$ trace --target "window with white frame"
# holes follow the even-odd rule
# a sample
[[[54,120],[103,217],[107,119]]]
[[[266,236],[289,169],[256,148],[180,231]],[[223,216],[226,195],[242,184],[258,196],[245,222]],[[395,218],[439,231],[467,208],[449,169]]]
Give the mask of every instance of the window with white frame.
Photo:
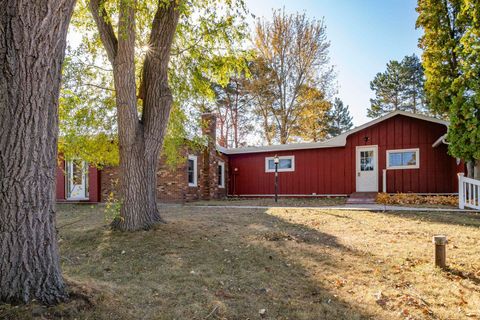
[[[279,172],[283,172],[294,171],[295,169],[295,159],[293,155],[291,156],[279,156],[278,171]],[[274,157],[266,157],[265,160],[265,171],[268,172],[275,172],[275,168]]]
[[[219,161],[218,164],[217,179],[218,177],[218,187],[223,188],[225,187],[225,164],[223,161]]]
[[[387,150],[387,169],[414,169],[419,168],[420,159],[419,158],[419,149],[417,148],[415,149],[407,149]]]
[[[196,187],[197,185],[197,156],[191,155],[189,155],[188,158],[187,171],[188,181],[188,185],[191,187]]]

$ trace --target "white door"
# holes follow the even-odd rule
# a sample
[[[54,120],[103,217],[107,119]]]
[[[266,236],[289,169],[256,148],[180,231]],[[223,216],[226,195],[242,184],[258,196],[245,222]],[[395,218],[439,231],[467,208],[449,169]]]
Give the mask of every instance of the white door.
[[[88,179],[87,171],[88,173],[88,165],[85,161],[77,160],[73,160],[71,161],[67,161],[66,166],[66,172],[67,200],[88,200],[87,178]]]
[[[360,146],[356,148],[356,192],[378,192],[378,148],[375,144],[375,146]]]

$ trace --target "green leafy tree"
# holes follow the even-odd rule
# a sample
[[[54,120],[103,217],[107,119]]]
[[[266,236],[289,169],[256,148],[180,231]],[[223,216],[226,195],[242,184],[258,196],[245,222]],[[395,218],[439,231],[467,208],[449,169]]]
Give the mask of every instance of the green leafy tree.
[[[59,125],[60,133],[58,147],[59,154],[66,159],[80,158],[92,165],[99,167],[106,165],[118,165],[118,145],[115,100],[113,82],[111,76],[111,69],[97,65],[95,56],[90,54],[84,43],[74,49],[68,48],[63,70],[63,81],[59,109]]]
[[[425,84],[426,96],[429,102],[430,109],[440,115],[448,116],[453,98],[456,94],[453,91],[452,83],[456,80],[460,74],[460,69],[458,51],[463,33],[465,28],[458,20],[458,15],[461,9],[461,5],[464,0],[419,0],[417,8],[418,15],[417,28],[422,28],[424,32],[419,41],[419,46],[423,49],[422,58],[422,63],[425,70],[426,79]]]
[[[326,118],[327,136],[331,138],[349,130],[353,127],[352,117],[350,114],[348,105],[344,105],[343,101],[337,97],[334,102],[331,108],[328,112]]]
[[[449,151],[452,155],[466,160],[469,164],[468,176],[480,178],[480,81],[479,77],[480,71],[480,2],[470,0],[419,0],[417,8],[419,15],[416,26],[423,28],[424,33],[420,40],[420,46],[424,51],[422,58],[426,76],[426,93],[432,109],[438,113],[450,118],[450,125],[448,133]]]
[[[371,105],[366,114],[373,119],[392,111],[398,110],[409,111],[415,113],[425,113],[424,84],[424,77],[423,68],[419,59],[415,54],[411,56],[406,56],[400,61],[392,60],[387,63],[386,71],[377,74],[370,84],[371,90],[375,92],[375,98],[370,100]]]
[[[198,100],[215,98],[210,82],[226,84],[232,75],[243,70],[243,61],[237,58],[238,54],[237,43],[245,37],[246,27],[244,20],[245,8],[242,1],[205,0],[192,2],[168,0],[139,2],[132,0],[117,1],[84,0],[79,3],[74,19],[74,32],[81,34],[85,52],[92,56],[90,64],[109,70],[105,83],[94,77],[95,82],[90,82],[90,88],[112,92],[97,93],[97,97],[110,96],[114,101],[112,110],[107,112],[109,105],[104,105],[99,98],[97,105],[88,102],[92,114],[115,117],[116,125],[112,128],[116,131],[119,154],[121,208],[119,218],[114,221],[113,227],[122,230],[132,230],[147,229],[162,220],[158,212],[156,201],[156,168],[159,155],[165,142],[164,152],[171,152],[177,149],[168,146],[168,132],[172,134],[172,144],[183,142],[183,135],[188,124],[187,109],[192,108]],[[91,135],[96,139],[101,136],[94,130]],[[64,149],[75,149],[75,142]],[[81,103],[72,109],[79,110],[83,108]],[[87,119],[89,124],[97,125]],[[81,118],[81,113],[74,113]]]

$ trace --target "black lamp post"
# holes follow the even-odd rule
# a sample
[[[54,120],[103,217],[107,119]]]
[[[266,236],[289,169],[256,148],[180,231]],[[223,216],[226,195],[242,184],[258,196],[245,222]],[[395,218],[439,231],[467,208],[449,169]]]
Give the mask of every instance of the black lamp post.
[[[275,202],[278,202],[278,170],[279,158],[276,154],[274,157],[275,171]]]

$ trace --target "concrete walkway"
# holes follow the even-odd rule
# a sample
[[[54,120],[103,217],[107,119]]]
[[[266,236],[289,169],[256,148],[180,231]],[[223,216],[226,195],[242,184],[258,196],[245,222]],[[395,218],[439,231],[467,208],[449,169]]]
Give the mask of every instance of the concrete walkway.
[[[259,206],[237,205],[193,205],[186,204],[185,206],[201,208],[217,208],[236,209],[234,208],[243,209],[268,209],[272,208],[291,209],[298,209],[321,210],[336,210],[359,211],[374,211],[378,212],[391,211],[399,211],[444,212],[459,212],[480,213],[479,211],[466,209],[446,208],[436,208],[416,207],[398,206],[375,204],[356,204],[354,205],[348,204],[336,206],[328,206],[306,207],[282,206]]]

